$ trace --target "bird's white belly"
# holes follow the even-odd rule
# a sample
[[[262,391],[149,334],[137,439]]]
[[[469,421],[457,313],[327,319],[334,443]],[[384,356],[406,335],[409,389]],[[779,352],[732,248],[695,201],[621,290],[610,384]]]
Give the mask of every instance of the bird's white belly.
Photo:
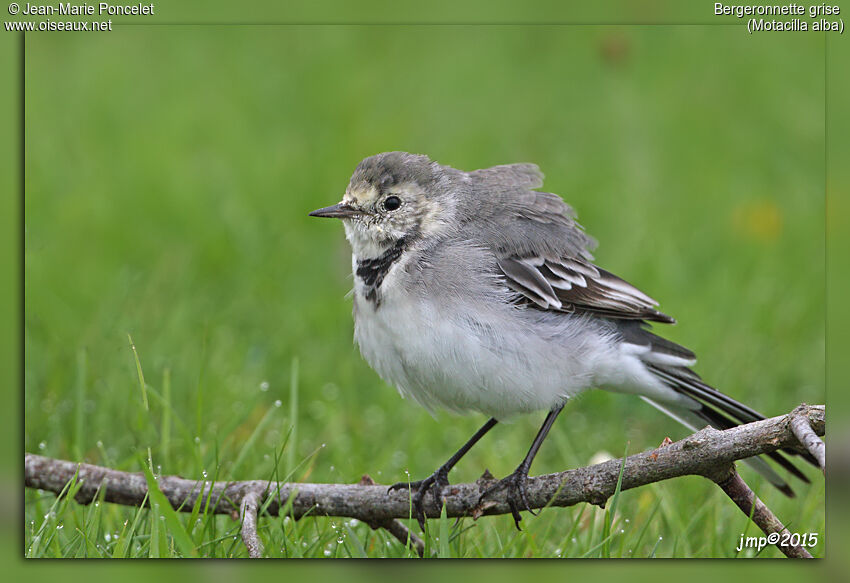
[[[412,294],[388,293],[386,284],[378,307],[355,292],[355,338],[365,359],[388,383],[395,385],[403,396],[410,396],[430,410],[440,406],[457,412],[478,411],[497,418],[504,418],[514,414],[550,408],[591,385],[591,361],[584,352],[568,355],[560,344],[538,337],[516,313],[516,308],[508,306],[498,310],[463,311],[446,296],[439,301],[425,300]]]

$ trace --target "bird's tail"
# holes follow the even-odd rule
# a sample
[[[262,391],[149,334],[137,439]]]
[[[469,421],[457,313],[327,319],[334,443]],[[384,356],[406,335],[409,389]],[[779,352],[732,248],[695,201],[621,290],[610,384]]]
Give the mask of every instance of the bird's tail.
[[[642,398],[666,414],[695,431],[707,424],[721,430],[764,419],[763,415],[703,382],[699,376],[687,367],[665,365],[643,361],[645,366],[660,381],[679,395],[683,395],[694,401],[694,408],[687,408],[646,397]],[[786,448],[765,455],[781,467],[804,482],[809,483],[809,479],[787,458],[797,456],[817,467],[817,461],[808,453]],[[753,457],[744,460],[784,494],[790,497],[794,497],[794,492],[784,479],[761,457]]]

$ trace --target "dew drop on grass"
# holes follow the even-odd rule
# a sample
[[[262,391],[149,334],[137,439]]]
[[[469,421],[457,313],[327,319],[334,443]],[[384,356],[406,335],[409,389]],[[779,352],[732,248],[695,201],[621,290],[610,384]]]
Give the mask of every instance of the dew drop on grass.
[[[358,525],[359,523],[358,519],[351,519],[349,522],[350,527],[352,527],[352,528]]]
[[[104,538],[106,542],[110,542],[112,537],[113,536],[109,533],[106,533],[104,536]]]
[[[64,528],[64,524],[58,524],[56,527],[57,530],[60,530]]]
[[[343,544],[344,540],[344,537],[338,537],[337,540],[337,544]]]
[[[38,444],[38,447],[41,451],[42,450],[46,449],[47,444],[45,443],[47,442],[43,441]]]
[[[274,402],[274,406],[278,408],[279,408],[282,406],[282,402],[281,400],[277,400]]]
[[[198,436],[197,435],[194,439],[194,441],[196,444],[200,444],[201,440],[202,439]]]
[[[269,382],[265,380],[261,382],[259,386],[260,390],[264,392],[268,391],[270,386]]]
[[[324,556],[328,557],[331,556],[331,550],[329,549],[325,549],[324,552]]]
[[[208,474],[206,470],[202,470],[202,476],[205,480],[208,476]]]

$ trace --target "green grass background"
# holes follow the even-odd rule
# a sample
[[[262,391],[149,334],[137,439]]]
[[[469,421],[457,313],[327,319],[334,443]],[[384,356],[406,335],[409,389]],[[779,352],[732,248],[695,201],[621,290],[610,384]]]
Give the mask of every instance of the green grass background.
[[[597,262],[653,295],[681,324],[659,329],[699,354],[698,370],[707,381],[768,415],[782,414],[801,402],[824,403],[824,38],[816,35],[747,35],[737,26],[243,26],[128,27],[105,35],[30,35],[26,44],[25,353],[25,450],[138,472],[148,453],[161,473],[223,479],[282,478],[319,482],[356,482],[364,472],[383,484],[431,473],[485,420],[482,416],[433,418],[385,385],[360,357],[351,339],[349,251],[339,224],[307,218],[307,212],[338,200],[356,163],[368,154],[397,149],[426,153],[441,162],[465,169],[532,160],[546,173],[546,188],[565,197],[590,233],[601,241]],[[684,478],[622,493],[607,554],[612,556],[733,557],[741,532],[758,533],[716,487],[701,478]],[[34,556],[168,556],[182,554],[155,511],[55,503],[49,494],[26,492],[24,549]],[[595,454],[641,451],[686,431],[637,399],[594,391],[568,406],[536,460],[532,474],[586,465]],[[461,521],[441,555],[492,557],[600,556],[605,513],[594,507],[546,510],[515,533],[510,516]],[[342,519],[288,520],[267,517],[260,522],[268,556],[408,556],[395,539]],[[543,413],[496,428],[451,474],[452,481],[474,480],[485,469],[504,476],[523,458]],[[749,471],[744,475],[793,532],[824,532],[824,486],[818,471],[808,471],[814,485],[794,484],[799,498],[788,501]],[[185,528],[201,556],[244,556],[236,521],[204,517]],[[146,383],[147,411],[128,334],[132,336]],[[125,530],[139,517],[133,537]]]

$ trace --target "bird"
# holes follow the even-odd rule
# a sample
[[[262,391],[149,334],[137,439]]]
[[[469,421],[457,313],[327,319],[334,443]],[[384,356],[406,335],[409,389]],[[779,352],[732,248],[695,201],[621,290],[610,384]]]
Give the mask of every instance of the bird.
[[[560,196],[543,191],[543,173],[532,163],[505,164],[467,172],[434,161],[425,155],[394,151],[366,157],[357,166],[339,203],[310,212],[309,216],[341,219],[352,252],[354,337],[365,360],[388,383],[429,410],[485,414],[489,420],[436,472],[422,480],[394,483],[389,490],[408,490],[420,526],[425,529],[424,497],[430,490],[438,501],[449,485],[448,473],[469,450],[499,422],[523,414],[546,411],[545,420],[516,470],[483,493],[481,499],[503,490],[518,530],[523,509],[533,513],[527,498],[527,482],[532,461],[568,400],[592,388],[636,395],[692,430],[709,425],[722,430],[765,418],[760,413],[705,383],[691,367],[696,363],[695,353],[652,332],[651,324],[675,324],[674,318],[658,310],[658,303],[630,283],[595,264],[591,253],[597,244],[577,221],[575,212]],[[795,495],[786,481],[761,456],[745,460],[787,496]],[[816,465],[809,454],[786,449],[766,455],[799,480],[810,481],[786,456],[799,456]]]

